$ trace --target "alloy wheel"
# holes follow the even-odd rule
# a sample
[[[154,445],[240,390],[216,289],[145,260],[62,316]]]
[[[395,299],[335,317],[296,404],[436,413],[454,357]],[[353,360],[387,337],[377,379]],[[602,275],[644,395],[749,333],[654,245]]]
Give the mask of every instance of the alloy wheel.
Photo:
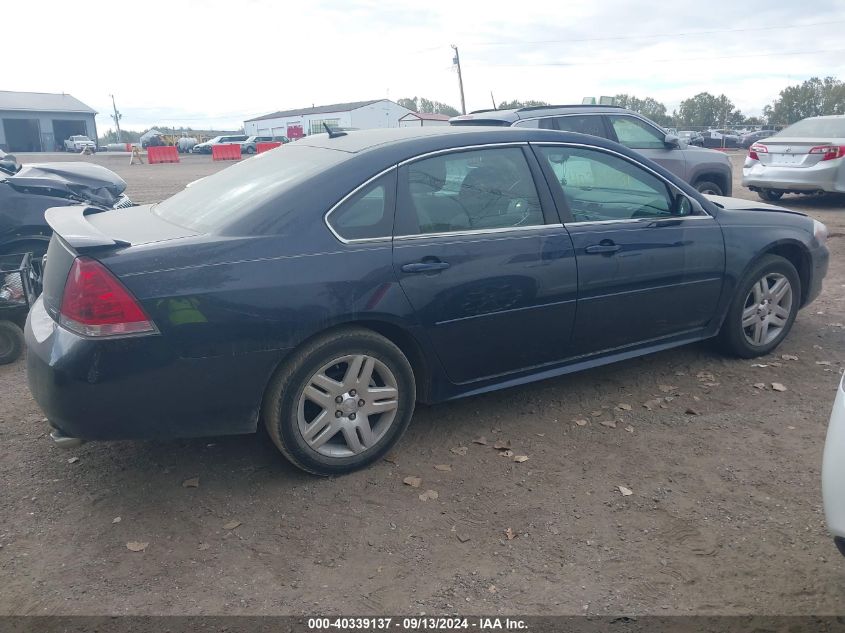
[[[399,392],[397,379],[385,363],[374,357],[363,354],[353,354],[335,359],[323,366],[311,376],[299,397],[297,413],[297,427],[303,439],[311,449],[326,457],[340,458],[361,454],[375,446],[384,437],[396,418],[399,405]]]
[[[787,277],[779,273],[767,273],[752,286],[746,298],[742,314],[742,329],[748,344],[759,347],[769,344],[777,338],[789,321],[793,305],[793,292],[791,283]]]

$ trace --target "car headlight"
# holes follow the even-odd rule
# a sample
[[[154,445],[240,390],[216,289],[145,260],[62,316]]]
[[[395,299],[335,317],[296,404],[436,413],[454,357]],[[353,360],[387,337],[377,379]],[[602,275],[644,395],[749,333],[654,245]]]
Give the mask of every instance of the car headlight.
[[[813,232],[814,236],[819,243],[820,244],[825,244],[828,237],[829,233],[827,226],[823,223],[813,219]]]

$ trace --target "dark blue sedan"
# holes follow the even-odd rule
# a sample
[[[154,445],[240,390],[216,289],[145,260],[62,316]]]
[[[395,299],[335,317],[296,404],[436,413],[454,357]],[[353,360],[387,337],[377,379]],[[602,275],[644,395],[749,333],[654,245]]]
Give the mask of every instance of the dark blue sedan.
[[[114,212],[80,206],[46,214],[55,233],[48,250],[43,296],[32,309],[26,328],[30,388],[60,440],[181,437],[254,432],[262,422],[281,451],[296,465],[312,473],[335,474],[361,467],[383,456],[408,427],[416,401],[433,403],[551,377],[713,337],[731,354],[749,358],[770,352],[786,337],[800,308],[818,296],[828,263],[825,226],[801,213],[754,202],[704,196],[651,161],[611,141],[571,133],[515,128],[420,128],[316,135],[245,161],[198,182],[164,202]]]

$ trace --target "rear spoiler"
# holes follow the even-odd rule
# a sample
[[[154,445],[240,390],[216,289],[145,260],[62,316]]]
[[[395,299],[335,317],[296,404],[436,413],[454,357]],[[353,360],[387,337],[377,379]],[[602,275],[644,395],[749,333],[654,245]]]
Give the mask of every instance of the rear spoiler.
[[[129,242],[112,238],[104,234],[88,221],[85,216],[104,211],[104,209],[82,205],[77,206],[55,207],[47,209],[45,213],[45,219],[54,232],[76,250],[102,247],[125,246],[131,246]]]

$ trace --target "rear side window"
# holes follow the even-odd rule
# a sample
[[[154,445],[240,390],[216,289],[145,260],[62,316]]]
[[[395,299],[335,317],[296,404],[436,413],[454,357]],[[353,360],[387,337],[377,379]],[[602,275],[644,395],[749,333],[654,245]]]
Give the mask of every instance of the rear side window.
[[[377,239],[390,239],[393,231],[393,202],[395,198],[395,170],[371,183],[344,202],[329,215],[327,220],[332,229],[341,237],[346,240]]]
[[[571,116],[553,117],[549,121],[553,123],[555,127],[549,128],[565,131],[585,134],[602,137],[607,137],[601,115],[589,115],[579,116],[573,115]]]
[[[610,116],[609,119],[619,142],[623,145],[632,149],[665,149],[665,134],[657,130],[650,125],[633,117],[627,116]]]
[[[396,231],[397,235],[431,234],[460,231],[501,229],[543,225],[544,219],[538,195],[531,172],[521,148],[510,147],[456,152],[432,157],[412,163],[403,171],[401,212]]]

